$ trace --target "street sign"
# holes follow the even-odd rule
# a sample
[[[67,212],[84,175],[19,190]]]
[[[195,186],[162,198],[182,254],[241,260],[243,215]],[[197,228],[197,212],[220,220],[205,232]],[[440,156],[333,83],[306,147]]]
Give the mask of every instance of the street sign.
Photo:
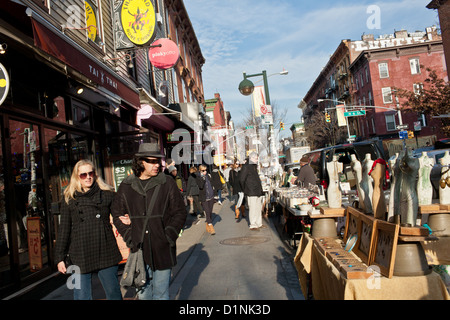
[[[398,125],[396,126],[397,130],[407,130],[409,126],[407,125],[409,124],[405,124],[401,125]]]
[[[407,139],[408,137],[408,131],[404,130],[402,131],[400,131],[399,134],[399,138],[402,139]]]
[[[354,111],[344,112],[344,116],[347,117],[362,116],[366,115],[366,111],[364,110],[356,110],[358,111]]]

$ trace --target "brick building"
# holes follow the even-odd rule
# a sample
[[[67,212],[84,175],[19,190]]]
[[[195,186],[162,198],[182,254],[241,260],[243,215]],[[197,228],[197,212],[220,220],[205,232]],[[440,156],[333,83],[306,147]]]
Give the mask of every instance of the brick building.
[[[403,30],[376,38],[372,35],[365,35],[358,41],[344,40],[342,41],[299,105],[303,111],[306,129],[311,116],[317,111],[322,111],[326,108],[333,108],[340,104],[348,106],[377,106],[381,108],[368,108],[366,117],[347,117],[349,136],[356,136],[356,140],[362,140],[370,138],[385,139],[398,139],[398,131],[396,127],[399,123],[396,98],[393,94],[393,88],[419,89],[427,75],[420,65],[438,70],[438,74],[446,78],[446,69],[443,51],[442,38],[438,33],[436,27],[429,27],[423,32],[408,32]],[[403,124],[408,124],[410,129],[414,130],[414,122],[421,121],[420,139],[415,140],[416,145],[434,141],[442,137],[437,127],[439,123],[428,118],[424,115],[418,115],[402,112],[401,116]],[[392,108],[392,110],[382,109],[382,108]]]

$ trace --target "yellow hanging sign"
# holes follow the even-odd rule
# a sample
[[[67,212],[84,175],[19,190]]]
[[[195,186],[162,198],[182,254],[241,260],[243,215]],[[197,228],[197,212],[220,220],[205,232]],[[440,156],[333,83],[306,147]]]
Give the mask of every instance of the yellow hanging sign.
[[[124,32],[128,39],[133,43],[137,45],[144,45],[154,39],[155,35],[155,25],[156,20],[155,11],[151,1],[149,0],[125,0],[122,5],[121,14],[121,21]]]
[[[89,40],[90,38],[94,43],[96,40],[98,31],[97,30],[98,27],[97,22],[97,18],[94,10],[91,5],[88,1],[85,1],[85,6],[86,22]]]

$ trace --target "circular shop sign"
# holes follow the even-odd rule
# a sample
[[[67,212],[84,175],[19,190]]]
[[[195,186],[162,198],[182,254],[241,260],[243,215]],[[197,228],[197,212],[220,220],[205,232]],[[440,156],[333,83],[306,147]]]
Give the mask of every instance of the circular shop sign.
[[[162,70],[168,69],[174,66],[177,62],[180,56],[179,48],[175,42],[167,38],[163,38],[156,41],[151,45],[154,46],[162,45],[159,47],[153,47],[149,49],[149,59],[152,65],[159,69],[164,69]]]
[[[121,23],[126,36],[131,42],[137,45],[143,45],[153,40],[155,35],[155,24],[156,20],[154,7],[153,6],[151,0],[125,0],[122,5],[121,12]]]
[[[0,105],[3,103],[6,98],[8,94],[9,88],[10,83],[8,74],[4,66],[0,63]]]

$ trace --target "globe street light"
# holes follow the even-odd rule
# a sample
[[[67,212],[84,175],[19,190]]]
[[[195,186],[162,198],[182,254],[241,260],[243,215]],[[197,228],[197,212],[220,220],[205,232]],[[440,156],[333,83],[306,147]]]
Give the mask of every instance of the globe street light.
[[[267,78],[268,78],[266,70],[265,70],[258,74],[247,75],[245,72],[243,73],[244,79],[239,85],[239,90],[244,96],[248,96],[252,94],[254,90],[254,83],[247,79],[251,77],[262,76],[264,83],[265,101],[266,105],[271,105]],[[273,155],[275,152],[275,142],[273,138],[274,137],[273,128],[273,123],[269,124],[269,128],[271,139],[270,138],[271,144],[270,148]],[[283,69],[283,71],[278,73],[272,74],[269,77],[276,74],[283,75],[287,75],[288,71]]]
[[[246,79],[244,79],[239,85],[239,90],[244,96],[248,96],[252,94],[254,90],[254,85],[250,80]],[[245,76],[245,73],[244,74]]]

